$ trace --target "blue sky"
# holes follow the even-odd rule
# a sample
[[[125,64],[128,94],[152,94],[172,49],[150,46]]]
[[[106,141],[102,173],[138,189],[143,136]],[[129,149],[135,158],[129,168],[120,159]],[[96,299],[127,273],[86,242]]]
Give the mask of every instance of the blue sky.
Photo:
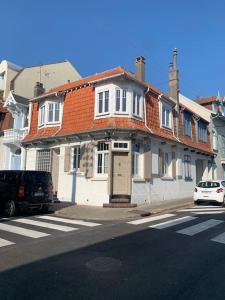
[[[86,1],[66,0],[62,1],[54,0],[41,0],[37,1],[25,0],[4,1],[0,0],[1,18],[1,37],[0,60],[7,59],[19,65],[26,66],[52,62],[66,59],[70,60],[83,77],[120,65],[134,72],[134,65],[135,57],[141,55],[146,58],[146,75],[149,82],[166,92],[168,85],[168,66],[172,58],[172,51],[174,47],[178,48],[178,64],[180,72],[180,85],[181,93],[192,98],[216,94],[219,89],[221,94],[225,95],[225,41],[224,37],[225,21],[225,2],[221,0],[212,1],[206,0],[167,0],[155,1],[150,0],[128,1],[124,0],[102,1],[98,0]]]

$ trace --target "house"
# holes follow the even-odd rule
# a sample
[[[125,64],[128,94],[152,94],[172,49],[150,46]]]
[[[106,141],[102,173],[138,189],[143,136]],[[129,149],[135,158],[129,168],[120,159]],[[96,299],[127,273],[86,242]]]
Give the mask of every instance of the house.
[[[213,150],[215,154],[213,165],[213,179],[225,179],[225,116],[224,103],[225,97],[221,97],[219,92],[217,96],[213,96],[195,99],[195,103],[202,107],[206,111],[210,114],[211,120],[211,132],[212,142],[211,140]]]
[[[0,64],[0,88],[2,92],[1,102],[4,108],[10,112],[11,117],[11,121],[8,125],[8,127],[4,127],[4,130],[0,138],[1,151],[2,155],[2,162],[0,166],[1,169],[25,169],[25,160],[26,154],[25,149],[22,149],[21,142],[27,132],[29,120],[29,103],[28,99],[38,95],[44,91],[43,83],[48,89],[62,84],[79,79],[81,78],[77,71],[68,60],[55,63],[22,68],[3,60]],[[35,92],[34,89],[34,84],[35,86]]]
[[[26,149],[26,168],[33,170],[43,170],[52,172],[54,188],[57,193],[59,200],[76,202],[77,204],[110,207],[134,206],[138,204],[166,202],[176,199],[182,200],[192,197],[195,184],[202,178],[207,179],[211,178],[211,163],[213,156],[211,149],[207,120],[179,103],[179,82],[177,64],[177,51],[175,49],[173,65],[170,65],[169,76],[170,97],[145,80],[145,59],[141,57],[136,58],[136,72],[132,73],[123,67],[119,67],[60,86],[30,100],[31,106],[30,114],[31,118],[28,133],[23,141],[23,145]],[[197,139],[196,133],[200,125],[201,136]]]

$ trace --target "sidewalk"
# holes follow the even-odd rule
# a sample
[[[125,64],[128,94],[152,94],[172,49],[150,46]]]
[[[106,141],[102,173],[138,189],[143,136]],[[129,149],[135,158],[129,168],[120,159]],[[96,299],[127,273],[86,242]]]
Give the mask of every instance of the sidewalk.
[[[82,206],[76,205],[69,203],[60,203],[56,205],[56,209],[55,214],[57,216],[74,219],[97,220],[105,221],[122,220],[126,220],[150,216],[148,215],[164,212],[170,212],[183,207],[189,207],[193,205],[193,199],[187,199],[185,200],[178,200],[171,202],[167,203],[163,203],[155,205],[141,205],[135,208],[105,208],[93,206]]]

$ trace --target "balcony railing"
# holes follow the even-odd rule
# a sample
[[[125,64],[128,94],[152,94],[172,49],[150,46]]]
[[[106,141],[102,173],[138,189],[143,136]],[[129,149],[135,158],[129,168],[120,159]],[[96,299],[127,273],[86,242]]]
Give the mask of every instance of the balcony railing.
[[[20,143],[20,142],[24,137],[27,133],[27,129],[7,129],[9,130],[4,130],[4,134],[3,143],[6,144],[16,144]]]

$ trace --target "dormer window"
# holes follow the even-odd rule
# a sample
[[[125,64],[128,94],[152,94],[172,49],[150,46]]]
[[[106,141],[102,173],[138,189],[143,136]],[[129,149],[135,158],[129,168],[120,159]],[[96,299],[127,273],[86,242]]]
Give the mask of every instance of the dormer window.
[[[39,126],[50,125],[56,124],[60,123],[61,119],[61,108],[62,106],[60,102],[54,101],[47,101],[40,105],[39,112]]]
[[[184,112],[183,115],[183,121],[184,131],[184,135],[189,136],[191,137],[192,133],[191,122],[191,114],[187,112]]]
[[[172,108],[169,104],[162,102],[161,107],[161,123],[162,127],[164,127],[170,129],[172,128]]]
[[[106,91],[100,92],[98,94],[98,112],[99,116],[101,114],[105,114],[109,112],[109,92],[107,89]]]

